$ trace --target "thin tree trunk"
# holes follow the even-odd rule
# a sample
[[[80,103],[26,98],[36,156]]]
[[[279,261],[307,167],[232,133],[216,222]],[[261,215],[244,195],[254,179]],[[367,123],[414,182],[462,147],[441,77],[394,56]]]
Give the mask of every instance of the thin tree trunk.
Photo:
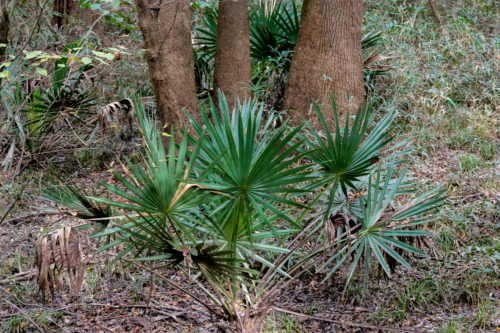
[[[69,18],[79,4],[72,0],[54,0],[53,5],[53,11],[57,13],[55,13],[52,18],[52,25],[59,29],[64,26],[66,26],[69,22]]]
[[[436,22],[439,26],[440,27],[442,26],[442,22],[440,16],[439,9],[438,11],[437,5],[435,0],[430,0],[428,1],[432,11],[434,18]]]
[[[158,111],[166,132],[170,134],[172,126],[176,131],[176,141],[180,140],[180,133],[177,129],[185,127],[187,123],[187,118],[184,114],[184,110],[191,114],[194,118],[198,118],[194,68],[193,50],[191,39],[191,10],[189,0],[159,0],[136,0],[140,28],[143,35],[151,82],[154,89]],[[167,139],[163,136],[165,144]]]
[[[9,24],[9,16],[7,10],[7,0],[0,0],[0,44],[8,44]],[[1,47],[0,45],[0,61],[4,60],[5,53],[6,51],[6,47]]]
[[[216,100],[219,89],[225,94],[229,107],[232,107],[236,98],[243,99],[250,97],[250,91],[248,85],[251,79],[250,35],[249,30],[248,5],[248,0],[219,0],[217,40],[214,73],[214,91]]]
[[[7,45],[8,43],[8,37],[10,24],[9,23],[9,16],[7,10],[7,0],[0,0],[0,44],[3,44]],[[0,46],[0,61],[1,63],[5,59],[6,47],[4,47]],[[3,79],[1,77],[0,80],[0,87],[1,87]]]
[[[345,115],[347,106],[352,113],[364,101],[363,62],[361,46],[362,30],[362,0],[305,0],[302,12],[302,21],[297,44],[294,53],[284,98],[283,108],[291,111],[292,124],[296,125],[305,120],[309,120],[316,129],[322,128],[314,112],[310,112],[312,102],[315,101],[325,109],[330,105],[330,94],[333,94],[340,113]],[[324,112],[325,118],[332,118],[330,113]]]
[[[83,22],[83,26],[79,26],[70,32],[65,29],[66,32],[74,36],[80,36],[87,32],[87,29],[91,27],[93,32],[102,37],[103,35],[103,29],[98,20],[100,16],[97,12],[88,8],[83,9],[79,5],[77,0],[54,0],[53,5],[53,11],[59,13],[53,15],[51,24],[58,29],[67,27],[70,22],[70,18],[73,17]]]

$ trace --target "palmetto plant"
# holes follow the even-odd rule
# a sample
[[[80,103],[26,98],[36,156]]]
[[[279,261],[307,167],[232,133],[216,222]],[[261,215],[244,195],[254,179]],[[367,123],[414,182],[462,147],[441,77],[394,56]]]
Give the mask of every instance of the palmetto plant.
[[[16,93],[18,105],[23,105],[22,111],[26,117],[26,122],[24,123],[26,134],[26,141],[29,151],[36,152],[43,142],[49,132],[54,130],[53,126],[58,119],[62,119],[67,122],[69,118],[75,119],[80,122],[80,116],[88,111],[93,104],[94,99],[90,97],[87,89],[80,89],[79,87],[83,73],[92,67],[89,65],[84,65],[72,71],[68,63],[68,58],[64,57],[56,61],[54,67],[54,72],[50,86],[46,90],[36,86],[33,91],[27,94],[23,92],[22,86],[17,88]]]
[[[320,266],[332,273],[344,264],[348,264],[349,279],[353,276],[362,256],[366,265],[373,255],[389,274],[383,252],[408,267],[408,263],[396,249],[422,254],[418,250],[394,237],[415,237],[426,233],[407,228],[418,222],[411,218],[429,212],[442,204],[444,197],[438,190],[418,197],[405,205],[398,205],[397,196],[410,193],[406,189],[410,184],[404,172],[395,177],[396,169],[401,165],[395,152],[384,165],[375,161],[389,142],[388,129],[395,115],[389,114],[372,128],[372,109],[370,105],[360,109],[352,123],[341,129],[335,116],[335,133],[331,133],[319,109],[317,113],[324,125],[325,138],[311,128],[312,136],[298,135],[302,127],[273,129],[270,120],[264,120],[262,106],[248,100],[230,111],[223,95],[219,95],[219,111],[211,104],[211,117],[202,113],[202,124],[191,119],[195,137],[185,132],[178,146],[172,140],[166,153],[162,144],[161,135],[138,101],[134,102],[138,120],[147,150],[140,160],[126,160],[125,175],[113,173],[121,186],[100,183],[118,199],[88,198],[98,203],[112,206],[122,211],[121,219],[126,221],[93,237],[101,237],[116,234],[116,240],[103,247],[101,251],[120,244],[118,259],[131,252],[138,261],[159,261],[181,270],[222,309],[226,317],[234,322],[239,332],[261,332],[267,314],[275,304],[277,294],[311,268]],[[333,235],[328,242],[318,241],[328,219],[340,210],[355,217],[358,226],[341,234]],[[340,207],[335,198],[348,197],[353,190],[365,192],[357,198],[357,204]],[[298,195],[311,197],[313,191],[318,192],[306,208],[295,199]],[[319,207],[321,214],[314,219],[306,213],[322,201],[327,204]],[[311,251],[305,251],[303,244],[313,240],[317,246]],[[297,163],[304,160],[312,163]]]
[[[213,289],[213,296],[231,318],[237,318],[236,309],[250,283],[258,276],[258,272],[249,268],[249,259],[259,261],[265,266],[273,266],[262,254],[268,252],[283,253],[288,251],[277,244],[284,242],[286,236],[297,231],[298,226],[291,227],[294,221],[279,206],[283,205],[306,208],[295,202],[286,198],[282,195],[304,191],[291,186],[311,179],[305,171],[308,165],[294,166],[303,155],[294,153],[301,142],[290,144],[300,127],[288,133],[285,127],[271,132],[269,123],[264,123],[262,107],[253,102],[246,102],[233,112],[229,110],[223,95],[220,95],[220,119],[214,104],[210,105],[214,124],[202,113],[204,124],[192,123],[198,136],[190,137],[184,132],[183,140],[176,150],[173,140],[166,156],[159,136],[152,121],[147,119],[140,104],[134,105],[149,152],[144,156],[145,168],[131,161],[127,162],[128,176],[124,177],[116,173],[115,176],[130,193],[108,184],[101,184],[110,191],[129,201],[130,203],[94,198],[98,202],[135,212],[135,216],[128,214],[129,223],[96,236],[100,237],[120,230],[124,235],[110,246],[126,241],[131,244],[123,253],[136,248],[136,255],[145,254],[137,260],[167,260],[173,265],[194,265]],[[282,220],[281,226],[276,225],[277,218]],[[187,149],[189,143],[194,147],[191,151]]]
[[[6,169],[12,162],[16,148],[21,146],[20,155],[25,158],[21,163],[25,165],[31,162],[43,163],[47,158],[55,154],[54,146],[62,141],[68,132],[61,129],[74,128],[75,121],[85,125],[83,114],[89,113],[89,108],[93,105],[94,99],[85,88],[81,88],[83,73],[91,67],[86,65],[73,69],[69,64],[70,60],[65,56],[55,61],[54,71],[50,79],[48,87],[44,88],[31,78],[25,79],[24,86],[20,84],[21,80],[5,89],[1,93],[2,100],[11,120],[7,130],[12,137],[12,141],[8,156],[10,163],[4,163]]]

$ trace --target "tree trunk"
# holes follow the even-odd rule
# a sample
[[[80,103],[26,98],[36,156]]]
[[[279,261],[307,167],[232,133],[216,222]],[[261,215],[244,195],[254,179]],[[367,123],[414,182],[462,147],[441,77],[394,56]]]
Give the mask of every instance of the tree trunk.
[[[66,26],[69,22],[69,17],[73,12],[75,8],[78,4],[72,0],[54,0],[53,5],[53,11],[55,12],[52,18],[52,25],[59,29],[64,26]]]
[[[7,0],[0,0],[0,44],[8,44],[9,24],[9,16],[7,10]],[[0,46],[0,62],[4,61],[5,59],[6,47],[4,47]],[[0,78],[0,87],[2,86],[3,80],[4,79]]]
[[[302,20],[297,44],[294,53],[284,98],[283,109],[295,110],[290,115],[294,126],[305,120],[309,120],[314,128],[321,130],[321,126],[314,112],[310,112],[312,101],[317,101],[324,111],[330,104],[330,94],[333,94],[340,114],[346,114],[345,110],[354,112],[364,100],[363,63],[361,46],[362,30],[362,0],[305,0],[302,12]],[[329,113],[325,113],[325,118],[332,118]],[[349,102],[347,95],[351,97]]]
[[[71,31],[71,35],[76,36],[80,36],[87,32],[88,28],[92,27],[92,31],[101,37],[103,34],[103,30],[98,20],[100,16],[96,11],[87,8],[83,9],[79,6],[77,0],[54,0],[53,7],[53,11],[60,14],[54,14],[52,18],[52,25],[58,29],[67,27],[70,22],[71,17],[77,18],[83,22],[83,26],[79,26],[75,29]]]
[[[0,0],[0,44],[8,44],[9,24],[9,16],[7,10],[7,0]],[[5,53],[6,51],[6,47],[1,47],[0,45],[0,62],[4,60]],[[0,82],[1,84],[1,80],[0,78]]]
[[[251,79],[250,32],[249,34],[248,0],[220,0],[218,10],[218,22],[217,39],[214,74],[214,98],[217,99],[218,90],[220,90],[225,94],[229,107],[232,107],[236,98],[243,99],[250,97],[250,91],[248,85]]]
[[[189,0],[159,0],[136,0],[140,28],[143,35],[151,82],[155,93],[157,108],[162,122],[167,133],[171,133],[171,125],[176,131],[176,141],[180,140],[180,133],[177,129],[185,127],[187,123],[187,118],[184,114],[184,109],[196,119],[200,118],[197,106],[194,67],[194,56],[191,38],[191,10]],[[163,136],[165,144],[167,139]]]
[[[104,32],[103,28],[100,23],[101,15],[97,11],[86,8],[85,9],[75,4],[74,14],[75,12],[75,17],[83,23],[83,26],[76,29],[72,32],[73,35],[80,36],[86,33],[90,29],[97,35],[104,38]]]
[[[439,9],[438,11],[437,5],[435,0],[430,0],[428,1],[432,11],[434,19],[439,26],[440,27],[442,27],[442,22],[440,16]]]

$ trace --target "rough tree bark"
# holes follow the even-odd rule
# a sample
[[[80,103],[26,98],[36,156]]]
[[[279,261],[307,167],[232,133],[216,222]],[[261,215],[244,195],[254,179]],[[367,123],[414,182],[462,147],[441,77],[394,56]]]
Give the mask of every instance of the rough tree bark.
[[[220,0],[218,10],[218,22],[217,39],[214,74],[214,98],[217,99],[217,94],[218,90],[224,92],[229,106],[232,107],[237,97],[241,100],[250,97],[250,91],[248,85],[251,79],[250,32],[249,34],[248,0]]]
[[[315,128],[320,130],[321,126],[314,112],[310,113],[312,101],[316,101],[325,108],[330,105],[330,94],[332,93],[336,101],[339,113],[344,114],[347,107],[351,113],[364,101],[363,62],[361,46],[362,30],[362,0],[305,0],[302,12],[302,20],[297,44],[294,53],[284,98],[283,109],[294,110],[290,115],[294,125],[308,119]],[[325,118],[330,118],[331,113],[325,113]],[[352,97],[349,104],[347,94]]]
[[[176,129],[185,127],[187,123],[187,118],[184,113],[184,109],[195,118],[199,117],[197,105],[194,66],[193,49],[191,39],[191,9],[189,0],[136,0],[140,28],[144,38],[144,42],[151,81],[155,94],[157,106],[162,123],[166,126],[166,130],[169,134],[172,126]],[[180,139],[180,132],[176,130],[176,140]],[[168,140],[164,136],[164,143]]]

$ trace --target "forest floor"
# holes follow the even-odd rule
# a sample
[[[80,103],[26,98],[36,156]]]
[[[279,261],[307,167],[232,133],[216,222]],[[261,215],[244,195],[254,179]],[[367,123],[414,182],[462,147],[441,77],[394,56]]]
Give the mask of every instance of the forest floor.
[[[432,247],[427,249],[428,257],[413,259],[414,270],[399,267],[391,279],[378,272],[369,277],[368,284],[357,280],[347,289],[333,279],[323,283],[324,274],[312,274],[294,283],[278,297],[275,310],[268,317],[265,332],[398,332],[436,332],[500,332],[500,315],[499,282],[496,274],[498,254],[498,233],[494,237],[491,231],[498,230],[497,214],[494,219],[479,219],[464,236],[459,230],[450,231],[448,254],[444,253],[438,237],[443,237],[438,226]],[[188,295],[171,287],[155,275],[153,289],[149,272],[126,261],[114,266],[107,264],[114,253],[102,253],[86,257],[86,270],[82,293],[74,298],[68,290],[43,298],[36,285],[36,269],[34,265],[34,242],[42,235],[61,227],[81,224],[80,220],[49,208],[41,198],[31,196],[22,199],[24,208],[0,224],[0,296],[0,331],[7,332],[39,331],[58,332],[232,332],[231,325],[214,315]],[[468,194],[452,197],[449,207],[451,213],[461,206],[492,205],[497,209],[500,198],[496,192],[490,193],[471,191],[467,182],[461,185]],[[159,268],[158,274],[182,285],[187,279],[183,272]],[[111,181],[108,172],[97,172],[80,177],[81,184],[91,185],[96,179]],[[485,234],[496,246],[496,252],[471,245]],[[187,289],[210,305],[215,304],[196,288]],[[86,243],[91,248],[84,248],[84,253],[92,253],[96,243]],[[439,182],[442,177],[438,167],[432,174],[438,176],[434,181]],[[430,171],[422,167],[413,171],[424,174]],[[476,209],[470,209],[471,214],[480,214]]]
[[[411,258],[413,270],[399,267],[391,278],[376,273],[365,282],[356,280],[346,288],[333,280],[322,284],[323,274],[312,274],[291,285],[279,298],[266,323],[265,332],[392,332],[402,331],[447,333],[464,332],[500,332],[500,88],[500,2],[490,1],[442,1],[443,28],[438,28],[425,1],[366,1],[365,27],[370,31],[383,31],[386,41],[380,51],[397,57],[389,63],[398,68],[374,83],[374,95],[382,113],[397,109],[398,117],[393,132],[396,142],[408,140],[410,173],[417,181],[416,189],[422,192],[438,185],[448,189],[450,197],[439,220],[422,227],[432,232],[426,258]],[[0,196],[2,217],[10,206],[14,207],[0,224],[0,332],[231,332],[231,327],[188,296],[170,287],[159,277],[151,278],[149,272],[126,261],[111,267],[112,252],[87,256],[85,278],[81,294],[74,297],[66,291],[44,300],[38,291],[34,263],[34,243],[41,236],[60,227],[82,224],[81,220],[64,214],[36,195],[40,185],[33,179],[41,175],[36,169],[28,169],[12,181],[11,173],[0,173]],[[92,189],[96,180],[113,181],[103,167],[74,174],[74,181]],[[160,268],[160,275],[176,281],[186,281],[184,274]],[[212,301],[192,287],[192,292],[210,305]],[[92,240],[84,250],[91,254],[97,245]]]

